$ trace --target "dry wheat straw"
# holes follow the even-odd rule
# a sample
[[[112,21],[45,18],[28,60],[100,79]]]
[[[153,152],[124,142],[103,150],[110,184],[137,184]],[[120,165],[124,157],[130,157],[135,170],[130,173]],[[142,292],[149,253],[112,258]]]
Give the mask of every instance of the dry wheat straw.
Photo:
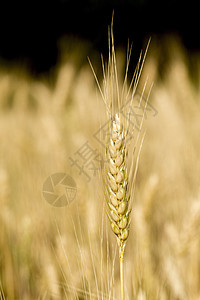
[[[128,161],[128,144],[127,142],[129,133],[130,114],[130,110],[138,83],[146,54],[146,51],[143,60],[142,60],[140,55],[139,61],[129,87],[127,89],[127,81],[128,69],[130,60],[131,48],[127,50],[127,63],[124,81],[120,87],[114,46],[113,23],[113,17],[112,19],[111,28],[109,28],[109,57],[107,67],[104,62],[102,57],[102,64],[104,80],[103,91],[101,88],[90,60],[89,61],[99,89],[104,102],[106,106],[108,121],[108,138],[106,142],[105,161],[105,166],[102,171],[102,175],[104,182],[105,192],[104,192],[107,205],[107,215],[111,225],[112,230],[116,236],[119,248],[120,268],[121,300],[124,300],[124,252],[127,239],[129,235],[130,219],[130,215],[132,203],[133,190],[138,162],[139,154],[136,158],[135,166],[132,157],[131,167]],[[133,154],[139,140],[140,131],[139,129],[134,147]],[[129,105],[130,106],[122,108],[128,99]],[[138,153],[140,153],[143,137],[141,143]],[[144,115],[143,116],[140,126],[142,126]]]

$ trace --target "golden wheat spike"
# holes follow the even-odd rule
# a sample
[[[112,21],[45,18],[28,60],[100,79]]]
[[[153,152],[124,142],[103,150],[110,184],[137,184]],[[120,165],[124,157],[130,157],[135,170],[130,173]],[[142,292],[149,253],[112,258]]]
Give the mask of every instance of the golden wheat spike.
[[[145,51],[143,59],[141,54],[134,75],[128,88],[126,89],[128,73],[128,67],[130,62],[131,48],[127,53],[127,63],[124,82],[120,83],[118,76],[117,61],[114,45],[113,22],[113,15],[112,17],[112,21],[108,31],[109,43],[109,54],[107,66],[105,65],[102,57],[103,77],[103,86],[102,89],[90,61],[89,62],[96,81],[106,107],[108,122],[108,138],[106,142],[105,161],[103,175],[105,191],[104,193],[107,204],[107,215],[111,225],[112,230],[116,236],[119,248],[120,268],[121,296],[121,300],[124,300],[124,273],[123,266],[125,246],[129,235],[130,219],[130,215],[132,203],[134,182],[140,153],[144,136],[143,136],[137,157],[136,158],[135,169],[133,169],[133,163],[128,162],[128,144],[127,142],[130,129],[130,107],[133,103],[133,100],[141,74],[142,68],[144,64],[144,60],[146,56],[147,50]],[[138,146],[139,137],[144,117],[144,111],[143,116],[135,143],[134,148]],[[130,97],[129,105],[123,109],[122,108],[128,99]],[[148,50],[149,43],[148,42],[147,48]]]

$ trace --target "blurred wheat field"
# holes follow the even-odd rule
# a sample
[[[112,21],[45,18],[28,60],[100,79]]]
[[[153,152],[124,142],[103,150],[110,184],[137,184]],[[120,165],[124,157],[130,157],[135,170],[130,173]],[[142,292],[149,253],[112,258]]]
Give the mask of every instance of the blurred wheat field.
[[[17,69],[12,71],[5,68],[0,69],[0,244],[0,294],[2,299],[119,299],[120,289],[117,245],[105,215],[104,199],[98,172],[90,171],[91,181],[70,163],[70,159],[83,144],[87,142],[95,149],[101,146],[94,137],[104,119],[104,108],[89,64],[84,64],[78,67],[74,62],[78,58],[76,53],[72,58],[64,59],[57,67],[55,79],[53,84],[44,78],[37,80]],[[200,300],[200,136],[200,58],[195,56],[195,72],[192,78],[188,63],[188,58],[181,44],[172,39],[167,39],[162,48],[156,41],[151,44],[138,89],[140,93],[148,75],[148,85],[153,81],[154,85],[148,102],[154,110],[147,110],[144,127],[147,131],[140,158],[132,216],[132,222],[125,257],[125,291],[127,299],[147,300]],[[58,208],[47,203],[42,194],[42,187],[46,178],[57,172],[64,172],[71,175],[76,181],[77,189],[76,199],[68,205]],[[118,51],[119,69],[124,67],[125,53]]]

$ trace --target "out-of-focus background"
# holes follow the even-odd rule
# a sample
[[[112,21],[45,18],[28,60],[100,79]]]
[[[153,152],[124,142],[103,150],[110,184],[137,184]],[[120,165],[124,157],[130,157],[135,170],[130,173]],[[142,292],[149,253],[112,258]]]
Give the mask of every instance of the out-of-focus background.
[[[99,172],[103,146],[99,140],[105,133],[105,109],[87,58],[91,60],[101,86],[102,82],[101,52],[106,62],[108,55],[108,28],[114,8],[114,31],[119,77],[123,77],[126,64],[126,52],[128,40],[133,43],[131,63],[129,69],[129,80],[133,74],[142,48],[143,52],[151,36],[151,41],[134,103],[135,109],[147,78],[147,91],[153,85],[145,116],[144,127],[146,134],[141,153],[137,177],[129,239],[127,243],[125,257],[125,287],[126,299],[200,300],[200,119],[200,47],[197,2],[131,0],[123,1],[76,1],[59,0],[55,1],[1,2],[0,17],[0,299],[119,299],[119,272],[117,244],[105,215],[105,208]],[[137,112],[135,119],[136,124],[141,121],[141,112]]]

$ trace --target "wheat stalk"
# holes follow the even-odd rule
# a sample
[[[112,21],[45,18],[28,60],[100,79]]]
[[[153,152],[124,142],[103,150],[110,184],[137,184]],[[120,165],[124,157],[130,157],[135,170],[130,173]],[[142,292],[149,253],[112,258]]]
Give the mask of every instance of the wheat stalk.
[[[116,236],[119,248],[120,270],[121,300],[125,300],[124,291],[124,254],[126,242],[129,235],[130,219],[130,215],[132,206],[133,192],[140,153],[144,137],[142,138],[135,164],[133,162],[133,155],[131,165],[128,162],[128,144],[127,142],[130,131],[130,110],[139,80],[149,44],[142,60],[140,55],[139,61],[129,87],[127,90],[127,76],[131,52],[131,48],[127,50],[127,64],[124,81],[120,89],[119,83],[114,45],[113,24],[113,18],[112,16],[111,28],[109,28],[109,57],[107,67],[106,67],[102,57],[102,64],[104,80],[103,90],[102,90],[90,60],[89,62],[99,89],[106,107],[109,126],[108,131],[108,139],[105,146],[105,159],[106,163],[102,172],[105,190],[104,194],[107,204],[107,215],[111,225],[112,230]],[[143,122],[146,105],[145,107],[134,147],[133,154],[138,143],[139,143],[140,130]],[[122,109],[122,105],[129,99],[130,105]]]
[[[130,197],[127,195],[128,179],[127,175],[126,154],[126,146],[125,142],[126,134],[124,129],[122,126],[119,114],[115,114],[115,115],[111,121],[110,133],[110,137],[109,142],[106,147],[106,156],[108,163],[105,174],[106,174],[105,181],[106,191],[107,189],[106,199],[109,211],[107,214],[111,224],[111,227],[117,238],[119,248],[120,264],[120,271],[121,293],[121,299],[124,299],[124,269],[123,265],[124,261],[124,255],[125,243],[128,237],[129,231],[129,214],[130,216],[129,201]]]

